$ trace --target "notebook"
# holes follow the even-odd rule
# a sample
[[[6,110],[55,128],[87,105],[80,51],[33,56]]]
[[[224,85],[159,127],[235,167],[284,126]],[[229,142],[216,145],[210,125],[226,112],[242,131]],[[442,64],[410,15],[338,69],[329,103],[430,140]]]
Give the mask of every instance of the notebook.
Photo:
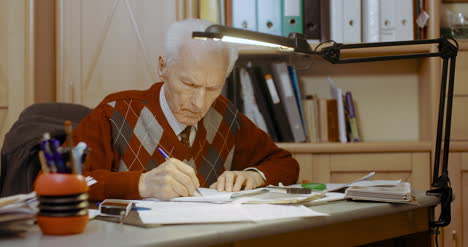
[[[345,192],[345,198],[356,200],[360,200],[377,201],[384,202],[407,203],[412,201],[413,197],[411,188],[411,184],[408,182],[402,182],[395,185],[367,186],[361,186],[353,185],[348,188]]]

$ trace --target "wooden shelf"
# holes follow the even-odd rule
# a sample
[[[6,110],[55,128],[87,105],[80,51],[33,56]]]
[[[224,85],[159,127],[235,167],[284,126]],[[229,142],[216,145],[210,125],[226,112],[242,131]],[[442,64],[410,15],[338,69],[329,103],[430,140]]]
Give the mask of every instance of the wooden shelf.
[[[287,150],[293,153],[362,153],[374,153],[397,152],[431,152],[431,142],[362,142],[360,143],[277,143],[278,146]]]
[[[457,40],[457,41],[459,44],[459,49],[460,51],[464,51],[468,50],[468,40],[464,39],[460,40]]]

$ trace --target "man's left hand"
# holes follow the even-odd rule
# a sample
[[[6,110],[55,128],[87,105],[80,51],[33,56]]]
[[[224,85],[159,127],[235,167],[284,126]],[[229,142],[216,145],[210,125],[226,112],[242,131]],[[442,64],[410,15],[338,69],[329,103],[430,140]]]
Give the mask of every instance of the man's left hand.
[[[213,183],[209,188],[213,189],[217,189],[219,191],[233,192],[237,192],[244,188],[244,190],[249,190],[254,189],[263,185],[265,181],[259,173],[255,171],[225,171],[222,175],[218,177],[217,182]]]

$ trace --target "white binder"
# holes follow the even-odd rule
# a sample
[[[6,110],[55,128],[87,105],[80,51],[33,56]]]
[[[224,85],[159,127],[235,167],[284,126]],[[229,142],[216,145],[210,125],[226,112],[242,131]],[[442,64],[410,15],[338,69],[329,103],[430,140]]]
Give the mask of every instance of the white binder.
[[[343,43],[361,43],[361,0],[343,0]]]
[[[395,0],[396,9],[395,13],[396,13],[396,40],[413,40],[414,36],[413,9],[413,0]]]
[[[329,8],[330,14],[329,12],[330,34],[330,39],[336,41],[334,42],[343,43],[344,38],[343,37],[343,11],[344,0],[330,0],[329,4]]]
[[[257,31],[257,11],[256,9],[257,5],[255,0],[232,0],[232,26],[236,28],[246,29],[253,31]]]
[[[257,0],[257,15],[258,31],[260,32],[272,34],[282,36],[282,13],[281,8],[282,4],[281,0]]]
[[[362,42],[380,42],[380,0],[362,0]]]
[[[397,4],[395,0],[380,0],[380,35],[380,41],[396,41],[396,22],[395,12],[396,8],[395,8]]]

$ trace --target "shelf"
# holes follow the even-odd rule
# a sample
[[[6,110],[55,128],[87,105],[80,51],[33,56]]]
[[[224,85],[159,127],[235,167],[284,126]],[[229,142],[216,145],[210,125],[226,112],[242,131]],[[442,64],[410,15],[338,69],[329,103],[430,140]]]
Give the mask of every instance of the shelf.
[[[431,152],[431,142],[363,142],[361,143],[277,143],[278,146],[296,154],[299,153],[360,153],[374,153],[397,152]]]
[[[468,40],[464,39],[460,40],[457,40],[457,41],[459,44],[459,50],[462,51],[467,51],[468,49]]]

